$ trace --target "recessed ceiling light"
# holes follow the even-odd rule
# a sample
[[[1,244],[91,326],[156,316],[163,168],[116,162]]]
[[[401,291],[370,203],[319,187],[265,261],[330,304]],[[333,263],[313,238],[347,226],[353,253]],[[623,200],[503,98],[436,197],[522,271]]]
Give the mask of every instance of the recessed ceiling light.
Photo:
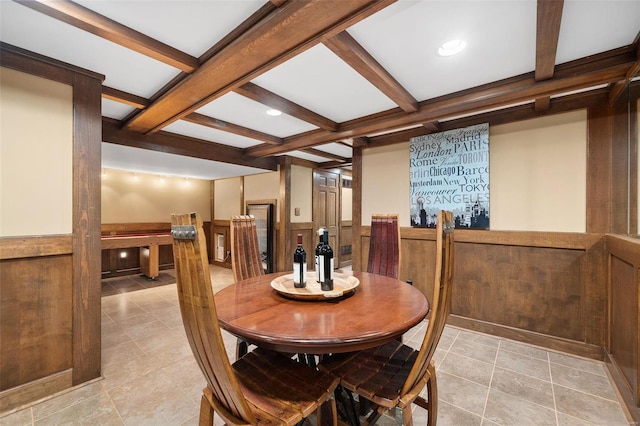
[[[449,56],[454,55],[462,51],[466,47],[466,42],[462,40],[457,39],[455,40],[451,40],[443,44],[438,50],[438,54],[441,56]]]
[[[270,109],[266,111],[266,115],[267,114],[271,116],[278,116],[282,114],[282,112],[276,109]]]

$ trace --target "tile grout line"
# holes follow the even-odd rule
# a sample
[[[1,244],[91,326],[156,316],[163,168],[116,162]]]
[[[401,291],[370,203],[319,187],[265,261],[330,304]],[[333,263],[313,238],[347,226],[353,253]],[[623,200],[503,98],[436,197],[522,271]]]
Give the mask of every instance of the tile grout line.
[[[501,338],[498,342],[498,346],[496,352],[496,354],[494,358],[492,370],[486,396],[481,419],[481,425],[484,424],[486,411],[488,403],[489,396],[490,394],[496,367],[498,354],[499,354],[502,343],[502,339]]]
[[[555,391],[553,376],[551,368],[551,359],[548,351],[547,353],[547,359],[551,388],[554,407],[554,413],[556,421],[556,425],[559,426],[558,410],[557,405]]]

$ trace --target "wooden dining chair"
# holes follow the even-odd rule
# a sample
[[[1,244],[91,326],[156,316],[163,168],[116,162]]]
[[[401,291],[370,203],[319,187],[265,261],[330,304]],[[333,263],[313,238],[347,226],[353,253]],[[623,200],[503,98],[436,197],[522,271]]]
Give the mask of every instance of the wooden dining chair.
[[[394,278],[399,278],[401,256],[400,243],[400,231],[398,214],[372,214],[371,227],[367,272],[388,276]]]
[[[434,425],[437,418],[437,406],[438,398],[435,365],[432,358],[451,309],[451,292],[454,263],[454,225],[452,212],[446,211],[439,211],[436,232],[435,279],[430,315],[426,332],[419,351],[414,349],[395,340],[376,348],[349,354],[336,354],[323,359],[319,365],[320,370],[330,373],[339,378],[343,387],[358,394],[372,403],[373,411],[364,424],[372,424],[387,410],[394,408],[401,410],[403,424],[410,426],[413,422],[411,404],[414,403],[428,410],[428,425]],[[426,384],[427,390],[427,399],[419,395]]]
[[[233,275],[235,282],[261,275],[265,273],[261,258],[258,240],[256,222],[254,217],[249,215],[237,215],[231,217],[230,226],[231,248],[231,259]]]
[[[234,281],[239,281],[261,275],[265,273],[260,253],[257,232],[256,222],[254,217],[249,215],[235,215],[231,217],[230,226],[231,250],[231,259]],[[249,346],[247,342],[238,337],[236,348],[236,359],[245,355],[249,350]]]
[[[203,391],[200,410],[200,425],[212,425],[215,412],[228,424],[235,425],[276,424],[283,425],[294,425],[315,412],[320,423],[337,424],[335,401],[332,396],[339,380],[278,353],[258,348],[231,364],[226,352],[217,316],[207,258],[206,245],[201,219],[196,213],[172,215],[173,250],[180,307],[184,326],[190,346],[207,384]]]

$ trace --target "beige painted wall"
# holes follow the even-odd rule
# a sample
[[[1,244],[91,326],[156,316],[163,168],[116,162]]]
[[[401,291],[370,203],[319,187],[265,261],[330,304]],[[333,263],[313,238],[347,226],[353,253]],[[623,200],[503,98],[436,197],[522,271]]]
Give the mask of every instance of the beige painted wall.
[[[240,177],[232,178],[215,180],[214,185],[215,202],[214,205],[214,218],[217,220],[230,220],[231,216],[242,214],[241,205],[241,194],[240,190],[242,181]]]
[[[278,204],[280,188],[280,174],[277,170],[273,172],[264,173],[253,175],[244,176],[244,184],[245,206],[247,201],[268,200],[276,200],[275,210],[276,214],[275,220],[279,222],[279,213]]]
[[[352,221],[352,188],[341,188],[342,192],[341,205],[341,219],[344,221]]]
[[[181,213],[198,212],[204,221],[211,221],[210,204],[210,181],[204,180],[130,172],[126,171],[105,169],[102,178],[102,223],[171,222],[171,213]]]
[[[372,214],[381,214],[398,213],[401,226],[410,226],[410,204],[409,197],[410,179],[409,156],[409,142],[371,149],[363,150],[362,185],[362,224],[366,226],[370,224]]]
[[[293,165],[291,167],[291,210],[290,214],[292,223],[313,222],[312,202],[313,188],[313,170],[309,168]],[[296,207],[300,209],[300,215],[296,217],[295,212]]]
[[[494,127],[490,134],[491,229],[510,230],[585,232],[586,228],[586,145],[587,119],[585,109],[568,113]],[[552,208],[561,214],[549,214]]]
[[[72,215],[73,116],[73,91],[71,86],[45,79],[6,68],[1,68],[0,73],[0,237],[12,236],[72,234]]]
[[[490,203],[491,229],[502,230],[584,232],[586,227],[586,111],[582,110],[564,114],[490,127],[490,178],[491,198]],[[363,152],[363,191],[362,224],[369,224],[372,213],[400,213],[401,226],[409,226],[409,142],[385,147],[368,149]],[[560,215],[549,215],[551,207],[563,213]]]

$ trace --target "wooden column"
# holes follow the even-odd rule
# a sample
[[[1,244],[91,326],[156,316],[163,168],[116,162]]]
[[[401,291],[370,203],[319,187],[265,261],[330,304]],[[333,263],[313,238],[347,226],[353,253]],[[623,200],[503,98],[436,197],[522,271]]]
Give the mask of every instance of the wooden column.
[[[279,163],[280,167],[280,179],[279,220],[277,244],[275,251],[277,258],[274,262],[276,266],[276,271],[285,271],[290,269],[286,256],[282,253],[292,253],[290,234],[291,232],[291,157],[287,156],[282,156]]]
[[[352,186],[352,249],[352,269],[355,271],[362,271],[363,269],[361,258],[362,248],[362,237],[361,233],[362,219],[362,148],[353,147],[352,168],[353,179]]]

